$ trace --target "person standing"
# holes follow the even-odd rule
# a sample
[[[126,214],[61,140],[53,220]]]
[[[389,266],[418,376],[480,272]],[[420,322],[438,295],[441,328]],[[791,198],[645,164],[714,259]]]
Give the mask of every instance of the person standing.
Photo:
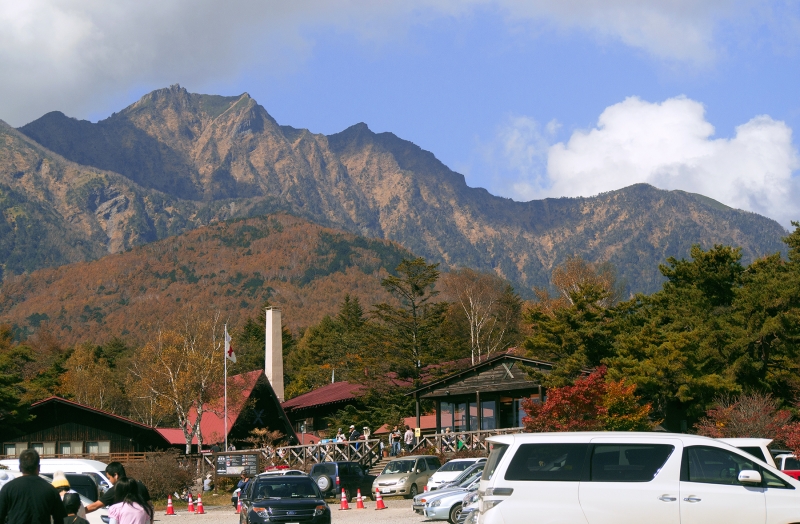
[[[110,520],[110,524],[150,524],[154,519],[154,514],[153,509],[147,501],[146,502],[139,492],[141,484],[133,479],[125,478],[119,478],[114,487],[115,495],[115,503],[109,507],[108,514]]]
[[[349,441],[351,441],[350,445],[354,447],[355,451],[359,450],[360,445],[358,441],[362,434],[356,429],[354,425],[350,425],[350,430]],[[354,440],[355,444],[351,444]]]
[[[84,518],[78,515],[78,512],[83,509],[82,503],[79,494],[75,492],[67,492],[63,498],[64,505],[67,516],[64,521],[64,524],[88,524],[88,521]]]
[[[124,466],[119,462],[114,461],[109,463],[106,467],[105,474],[112,486],[106,492],[101,495],[100,499],[87,506],[86,510],[87,514],[103,507],[109,507],[117,502],[115,498],[115,486],[121,480],[127,478]],[[133,481],[138,484],[137,491],[139,495],[146,503],[150,504],[151,498],[149,492],[144,484],[138,481]]]
[[[390,435],[391,441],[391,456],[397,456],[401,453],[401,448],[402,434],[397,425],[395,425]]]
[[[405,427],[406,430],[404,436],[404,440],[406,447],[406,452],[411,452],[414,442],[414,433],[407,424]]]
[[[58,493],[47,481],[39,477],[40,463],[39,453],[34,450],[28,449],[21,452],[19,459],[19,467],[22,475],[6,484],[0,492],[0,523],[13,524],[41,524],[62,523],[67,516],[66,510]]]

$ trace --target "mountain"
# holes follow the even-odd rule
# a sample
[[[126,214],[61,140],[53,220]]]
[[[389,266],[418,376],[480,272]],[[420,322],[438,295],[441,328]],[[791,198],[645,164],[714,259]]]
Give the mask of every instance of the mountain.
[[[700,195],[637,185],[589,198],[567,198],[520,202],[491,195],[484,189],[468,187],[463,176],[449,169],[432,154],[390,133],[373,133],[363,122],[331,136],[280,125],[246,93],[236,97],[191,94],[178,85],[152,92],[129,107],[97,123],[75,120],[55,111],[19,129],[28,138],[75,163],[122,175],[138,188],[151,191],[144,201],[162,198],[164,212],[148,208],[148,219],[155,225],[166,221],[171,225],[131,234],[133,244],[221,219],[247,216],[282,209],[329,227],[335,227],[361,235],[394,240],[410,250],[449,267],[467,266],[497,273],[524,289],[547,284],[552,268],[571,254],[613,263],[632,291],[654,291],[662,282],[657,267],[667,256],[686,257],[691,245],[733,244],[742,247],[745,261],[784,249],[780,239],[787,232],[771,219],[730,208]]]
[[[302,328],[318,323],[325,314],[336,311],[347,293],[359,298],[365,305],[390,300],[379,281],[405,257],[414,256],[391,241],[370,239],[322,227],[290,215],[274,214],[247,219],[222,222],[96,260],[40,270],[25,275],[7,276],[0,288],[0,323],[9,324],[27,335],[44,325],[64,347],[85,341],[101,344],[115,336],[122,337],[133,344],[140,343],[150,328],[187,306],[210,315],[217,311],[232,328],[249,317],[260,318],[265,301],[281,308],[285,324],[296,333]]]

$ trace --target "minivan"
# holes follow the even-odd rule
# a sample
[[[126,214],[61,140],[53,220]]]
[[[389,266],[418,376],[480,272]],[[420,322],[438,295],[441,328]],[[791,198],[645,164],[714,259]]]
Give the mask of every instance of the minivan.
[[[105,474],[106,464],[97,460],[70,458],[42,458],[40,461],[40,473],[51,475],[57,471],[61,471],[65,473],[81,473],[91,476],[95,481],[102,494],[112,486]],[[13,471],[19,471],[19,459],[2,459],[0,464]]]
[[[585,432],[502,435],[486,438],[491,450],[482,475],[479,490],[478,523],[529,522],[534,518],[538,524],[565,522],[591,524],[696,524],[713,522],[785,524],[800,522],[800,483],[759,459],[719,440],[693,435],[659,433]]]

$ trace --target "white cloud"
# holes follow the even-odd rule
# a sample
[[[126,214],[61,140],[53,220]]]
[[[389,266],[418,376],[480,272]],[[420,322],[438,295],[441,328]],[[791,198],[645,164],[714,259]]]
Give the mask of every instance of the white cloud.
[[[0,2],[0,117],[17,126],[56,108],[77,116],[101,109],[131,90],[163,86],[176,82],[188,85],[225,82],[255,71],[298,67],[314,46],[308,35],[320,26],[354,34],[368,41],[390,41],[402,36],[410,25],[430,22],[438,18],[466,16],[485,8],[502,10],[510,24],[548,24],[567,29],[575,28],[625,43],[661,58],[693,62],[707,60],[715,54],[714,31],[719,20],[739,15],[755,0],[660,0],[643,2],[639,0],[456,0],[307,0],[300,2],[272,0],[29,0]]]
[[[714,138],[714,127],[706,120],[703,105],[681,96],[659,103],[651,103],[632,97],[605,109],[592,129],[575,131],[567,141],[544,146],[545,139],[532,119],[521,117],[512,118],[499,131],[493,148],[495,160],[501,159],[503,170],[513,178],[506,185],[512,190],[498,191],[518,199],[566,196],[589,196],[643,182],[665,189],[678,189],[703,194],[732,207],[748,210],[771,217],[788,226],[791,219],[800,220],[800,179],[793,174],[800,168],[800,158],[792,143],[792,130],[784,123],[765,116],[758,116],[739,126],[732,138]],[[525,162],[545,156],[547,161]]]

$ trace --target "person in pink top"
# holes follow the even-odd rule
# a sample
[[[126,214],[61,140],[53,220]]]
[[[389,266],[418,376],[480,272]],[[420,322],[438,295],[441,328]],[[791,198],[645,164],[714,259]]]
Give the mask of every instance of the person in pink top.
[[[108,515],[110,520],[110,524],[151,524],[154,517],[153,509],[148,502],[146,502],[139,492],[138,483],[132,479],[126,478],[120,478],[115,485],[115,503],[108,508]]]

